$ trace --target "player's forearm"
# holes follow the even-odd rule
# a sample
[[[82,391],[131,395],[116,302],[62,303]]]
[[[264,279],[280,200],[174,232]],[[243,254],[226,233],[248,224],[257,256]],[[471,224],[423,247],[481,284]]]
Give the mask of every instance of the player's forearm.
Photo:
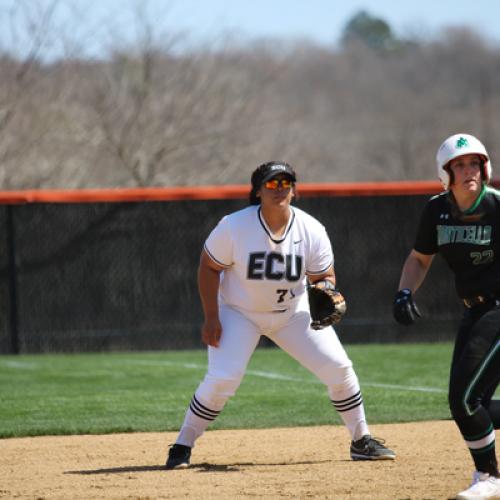
[[[220,281],[220,272],[217,271],[207,266],[202,264],[199,269],[198,276],[198,287],[204,313],[206,318],[214,317],[218,317],[218,293]]]
[[[320,275],[308,276],[308,279],[311,284],[313,284],[319,281],[330,281],[335,287],[336,285],[336,280],[335,273],[332,266],[326,272]]]
[[[426,276],[432,261],[432,256],[429,256],[423,259],[419,258],[414,251],[407,257],[403,267],[399,285],[399,290],[404,289],[409,289],[413,292],[416,292],[424,280]]]

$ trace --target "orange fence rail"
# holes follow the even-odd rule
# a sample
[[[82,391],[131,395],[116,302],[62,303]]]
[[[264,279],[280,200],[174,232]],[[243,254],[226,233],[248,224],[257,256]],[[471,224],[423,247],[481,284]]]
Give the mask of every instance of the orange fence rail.
[[[0,191],[0,204],[57,203],[131,202],[152,201],[187,200],[230,199],[243,199],[248,197],[249,191],[249,185],[213,185],[207,186],[148,188],[85,189],[81,190],[35,190],[13,191]],[[403,181],[399,182],[322,183],[301,183],[298,187],[298,191],[301,197],[334,196],[372,196],[395,195],[433,194],[441,191],[441,185],[436,181]]]
[[[249,191],[249,185],[213,185],[207,186],[148,188],[85,189],[81,190],[36,190],[14,191],[0,191],[0,204],[58,203],[132,202],[153,201],[188,200],[230,199],[243,199],[248,197]],[[442,191],[441,184],[437,181],[400,181],[392,182],[325,183],[299,183],[298,192],[301,197],[355,196],[420,195],[427,194],[432,195]],[[500,186],[500,180],[491,183],[495,186]]]

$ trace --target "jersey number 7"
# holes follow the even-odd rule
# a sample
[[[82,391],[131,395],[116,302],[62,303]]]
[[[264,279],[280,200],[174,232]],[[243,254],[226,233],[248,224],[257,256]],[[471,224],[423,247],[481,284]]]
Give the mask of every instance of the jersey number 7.
[[[280,303],[284,302],[287,293],[290,293],[291,298],[293,298],[296,296],[295,295],[292,289],[277,289],[276,292],[278,295],[278,297],[277,302]]]

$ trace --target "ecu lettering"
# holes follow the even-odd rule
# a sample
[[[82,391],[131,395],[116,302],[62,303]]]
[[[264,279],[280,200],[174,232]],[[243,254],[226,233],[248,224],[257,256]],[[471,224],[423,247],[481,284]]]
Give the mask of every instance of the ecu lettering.
[[[266,252],[256,252],[249,254],[247,273],[247,278],[253,280],[261,280],[265,279],[279,281],[284,279],[291,282],[299,280],[302,272],[302,256],[298,255],[292,255],[288,254],[284,255],[276,252],[264,253]]]

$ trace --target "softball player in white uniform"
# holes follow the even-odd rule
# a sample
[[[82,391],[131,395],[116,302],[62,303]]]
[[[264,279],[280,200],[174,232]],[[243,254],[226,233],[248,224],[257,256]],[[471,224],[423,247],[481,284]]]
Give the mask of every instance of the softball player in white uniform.
[[[187,467],[190,461],[191,449],[210,423],[220,413],[229,397],[234,395],[244,375],[248,362],[258,343],[261,335],[265,335],[318,377],[327,387],[330,400],[341,416],[351,436],[351,458],[356,459],[394,459],[396,455],[379,441],[371,437],[366,421],[360,387],[351,362],[332,327],[319,330],[312,330],[305,281],[315,282],[324,279],[335,282],[331,244],[325,229],[316,219],[290,204],[295,193],[296,174],[288,164],[281,162],[270,162],[260,166],[253,173],[249,207],[224,217],[206,240],[201,257],[199,272],[199,290],[205,316],[205,322],[202,329],[202,339],[208,346],[208,371],[192,398],[176,443],[170,448],[166,466],[170,469]]]

